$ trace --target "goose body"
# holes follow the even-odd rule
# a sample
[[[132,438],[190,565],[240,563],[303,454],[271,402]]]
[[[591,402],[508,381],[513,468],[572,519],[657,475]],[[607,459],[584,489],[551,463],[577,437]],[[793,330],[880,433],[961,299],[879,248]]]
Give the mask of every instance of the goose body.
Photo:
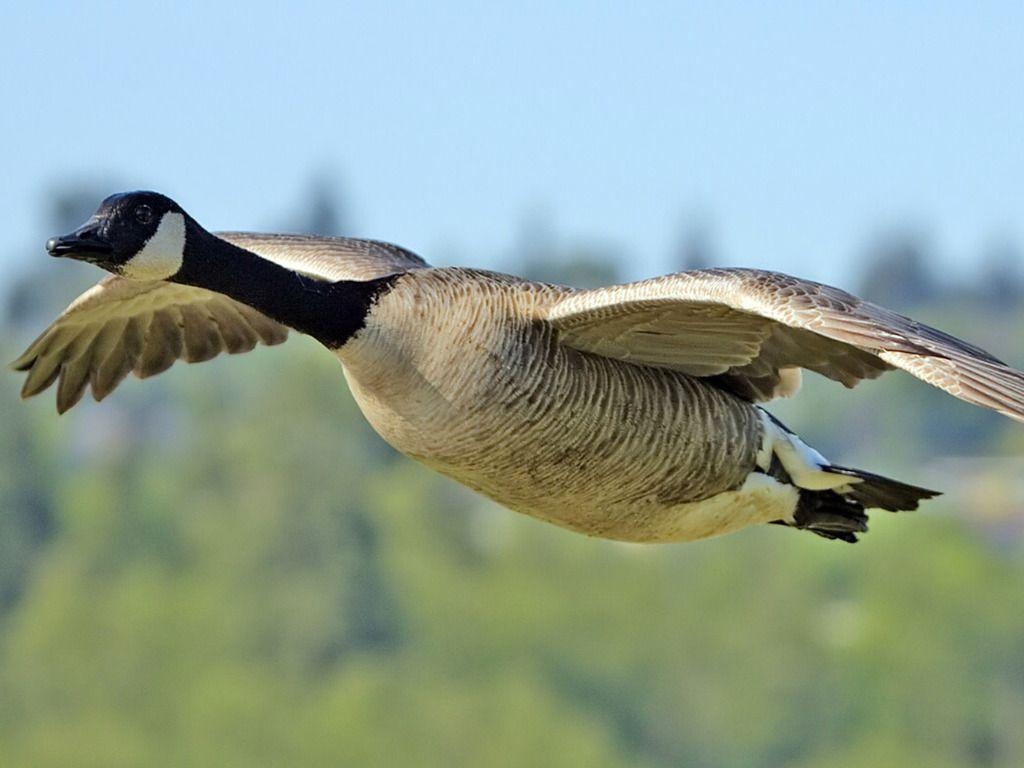
[[[152,193],[130,193],[109,198],[83,229],[48,243],[49,252],[94,261],[114,274],[82,296],[13,363],[28,373],[22,395],[33,396],[56,381],[61,412],[75,404],[88,385],[100,400],[129,372],[152,376],[181,358],[193,361],[283,341],[289,328],[314,336],[340,360],[351,391],[372,426],[399,451],[513,509],[589,535],[644,542],[692,540],[772,521],[850,542],[866,529],[866,508],[909,509],[936,493],[872,474],[832,465],[764,411],[758,403],[796,392],[802,367],[849,385],[899,367],[961,398],[1024,422],[1024,375],[970,344],[827,286],[757,270],[703,270],[585,292],[474,269],[433,267],[402,248],[372,241],[235,233],[209,234],[168,198]]]
[[[336,352],[358,404],[376,431],[398,450],[511,508],[587,534],[625,540],[656,541],[697,538],[725,530],[747,518],[726,512],[733,501],[759,507],[760,522],[778,518],[782,509],[767,488],[732,493],[709,505],[700,503],[741,486],[753,469],[764,431],[757,409],[731,395],[678,372],[626,364],[564,346],[543,318],[568,291],[492,273],[457,268],[416,271],[400,277],[370,312],[365,329]],[[468,316],[452,310],[465,304],[473,308]],[[782,493],[783,507],[796,493]]]

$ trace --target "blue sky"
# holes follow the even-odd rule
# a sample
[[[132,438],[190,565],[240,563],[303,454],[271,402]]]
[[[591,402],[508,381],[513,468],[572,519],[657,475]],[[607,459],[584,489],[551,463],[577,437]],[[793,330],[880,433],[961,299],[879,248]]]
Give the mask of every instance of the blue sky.
[[[925,234],[946,263],[967,263],[994,240],[1024,240],[1024,3],[645,3],[629,9],[625,3],[256,3],[234,5],[35,3],[6,3],[0,13],[0,153],[5,181],[0,187],[4,247],[10,259],[44,258],[42,204],[62,182],[109,178],[112,190],[145,187],[169,193],[209,229],[271,229],[294,213],[312,175],[325,167],[336,172],[352,205],[353,234],[396,241],[439,263],[495,264],[514,242],[524,217],[544,210],[561,241],[603,244],[627,254],[632,277],[660,272],[687,221],[708,224],[723,263],[767,267],[840,282],[871,235],[890,226],[910,226]]]

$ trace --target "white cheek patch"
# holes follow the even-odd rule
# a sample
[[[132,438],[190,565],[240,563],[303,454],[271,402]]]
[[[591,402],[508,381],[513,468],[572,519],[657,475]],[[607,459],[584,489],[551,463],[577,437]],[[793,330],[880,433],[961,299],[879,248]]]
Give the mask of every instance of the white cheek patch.
[[[137,254],[122,265],[121,273],[126,277],[138,280],[165,280],[176,274],[182,266],[186,239],[185,221],[183,214],[170,212],[163,215],[156,231]]]

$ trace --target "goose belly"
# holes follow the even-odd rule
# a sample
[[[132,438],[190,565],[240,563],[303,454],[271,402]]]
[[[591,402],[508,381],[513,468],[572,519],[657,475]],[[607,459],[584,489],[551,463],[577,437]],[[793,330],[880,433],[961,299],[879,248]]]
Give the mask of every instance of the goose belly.
[[[761,423],[753,407],[698,380],[672,371],[638,367],[563,347],[541,329],[525,326],[495,342],[464,342],[448,352],[419,356],[371,337],[347,350],[342,359],[352,392],[372,425],[393,447],[509,508],[586,534],[629,541],[662,541],[695,539],[790,515],[796,492],[758,475],[750,479],[761,442]]]

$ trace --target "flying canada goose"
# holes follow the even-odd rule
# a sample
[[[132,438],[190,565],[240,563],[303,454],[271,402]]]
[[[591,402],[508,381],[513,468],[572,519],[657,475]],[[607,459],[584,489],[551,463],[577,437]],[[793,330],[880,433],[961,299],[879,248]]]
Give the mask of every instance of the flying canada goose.
[[[62,413],[79,401],[87,385],[100,401],[131,371],[141,378],[161,372],[181,358],[191,363],[284,341],[288,328],[312,336],[339,358],[353,395],[370,423],[394,448],[514,510],[593,536],[640,542],[690,541],[761,523],[778,523],[851,543],[867,528],[866,509],[909,510],[937,493],[866,472],[831,464],[757,404],[798,391],[802,367],[850,386],[898,367],[961,399],[1024,421],[1024,376],[977,347],[832,287],[771,272],[748,269],[704,269],[593,290],[578,290],[475,269],[433,267],[406,250],[382,242],[339,238],[207,232],[175,202],[155,192],[111,195],[80,229],[47,242],[48,253],[91,262],[113,273],[77,299],[12,365],[27,375],[21,395],[30,398],[57,381],[57,408]]]

